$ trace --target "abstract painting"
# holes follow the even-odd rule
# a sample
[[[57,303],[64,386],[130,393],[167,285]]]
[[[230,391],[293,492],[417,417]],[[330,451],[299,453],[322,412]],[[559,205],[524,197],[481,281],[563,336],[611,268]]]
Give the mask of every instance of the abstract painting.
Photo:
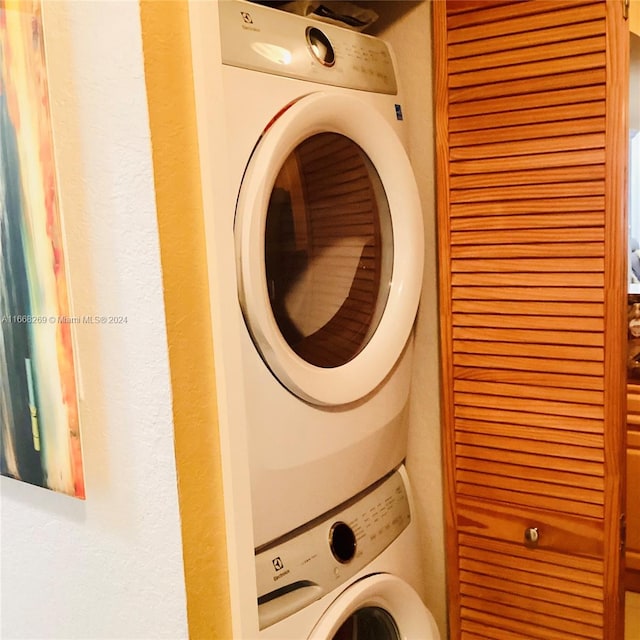
[[[85,497],[72,333],[73,319],[70,312],[49,103],[49,94],[40,0],[0,0],[0,363],[1,475],[81,498]]]

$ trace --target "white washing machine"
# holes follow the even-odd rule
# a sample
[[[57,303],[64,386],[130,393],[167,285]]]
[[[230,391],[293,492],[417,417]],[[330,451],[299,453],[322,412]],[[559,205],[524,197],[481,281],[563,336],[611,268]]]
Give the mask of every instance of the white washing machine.
[[[219,3],[223,95],[228,146],[218,157],[230,177],[228,188],[237,195],[235,211],[217,211],[218,243],[227,243],[232,228],[236,264],[228,264],[224,286],[237,288],[237,307],[228,310],[244,328],[237,354],[243,370],[255,547],[265,545],[363,490],[399,464],[405,456],[407,411],[411,362],[411,335],[421,288],[423,265],[423,226],[417,186],[403,141],[405,134],[392,54],[382,40],[250,2],[227,0]]]
[[[412,521],[410,489],[403,466],[353,499],[271,545],[257,551],[258,603],[261,639],[286,640],[439,640],[440,636],[434,619],[419,595],[423,590],[416,524]]]

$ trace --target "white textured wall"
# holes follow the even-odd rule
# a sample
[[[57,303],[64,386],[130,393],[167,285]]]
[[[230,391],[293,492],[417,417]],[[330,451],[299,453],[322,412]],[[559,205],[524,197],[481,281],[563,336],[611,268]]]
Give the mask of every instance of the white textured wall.
[[[171,402],[148,121],[137,1],[59,1],[46,3],[45,25],[63,210],[67,231],[69,267],[75,314],[127,315],[127,325],[108,327],[78,325],[77,350],[83,385],[81,412],[87,498],[84,502],[5,478],[1,478],[1,635],[2,639],[118,639],[183,638],[187,636],[186,610],[175,472]]]

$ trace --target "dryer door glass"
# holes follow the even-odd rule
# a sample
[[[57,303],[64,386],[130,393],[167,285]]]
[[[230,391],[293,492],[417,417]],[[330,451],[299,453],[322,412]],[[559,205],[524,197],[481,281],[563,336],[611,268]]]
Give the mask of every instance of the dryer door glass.
[[[383,609],[378,607],[365,607],[357,611],[353,614],[343,623],[331,640],[400,640],[400,635],[397,626],[390,614]]]
[[[375,331],[384,311],[391,283],[393,259],[393,237],[389,204],[379,175],[364,151],[346,136],[335,133],[321,133],[306,139],[288,156],[278,174],[269,200],[265,236],[265,262],[269,299],[278,328],[292,350],[311,365],[324,368],[338,367],[352,360],[366,345]]]

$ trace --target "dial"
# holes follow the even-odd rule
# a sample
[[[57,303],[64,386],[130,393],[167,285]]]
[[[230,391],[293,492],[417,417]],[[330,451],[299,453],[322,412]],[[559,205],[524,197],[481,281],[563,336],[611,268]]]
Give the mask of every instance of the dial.
[[[325,66],[333,66],[335,62],[335,52],[329,38],[319,29],[315,27],[308,27],[306,31],[306,38],[309,49],[316,60]]]
[[[355,534],[349,525],[343,522],[335,522],[331,528],[330,535],[330,548],[335,558],[340,562],[345,564],[352,560],[355,555],[357,543]]]

